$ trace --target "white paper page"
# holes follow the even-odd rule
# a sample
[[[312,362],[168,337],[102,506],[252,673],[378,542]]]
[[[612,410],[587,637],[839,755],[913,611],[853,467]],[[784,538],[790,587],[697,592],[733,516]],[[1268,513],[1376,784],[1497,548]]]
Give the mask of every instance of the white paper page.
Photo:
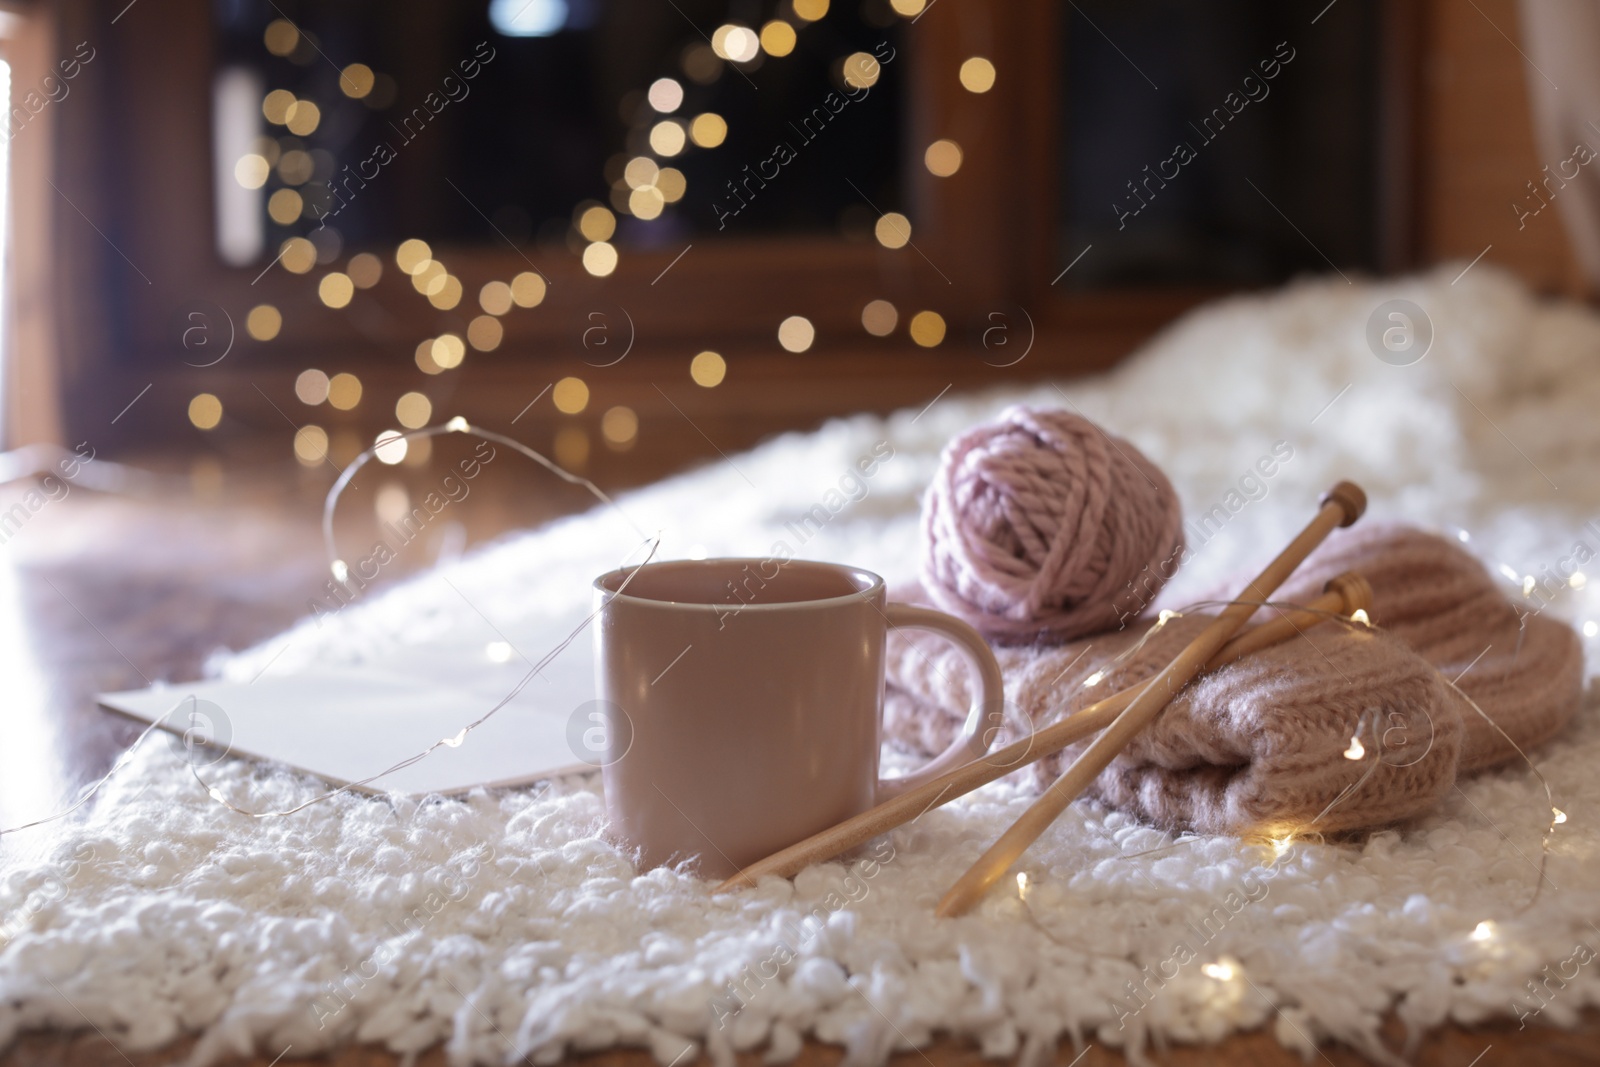
[[[433,654],[420,650],[401,663],[274,676],[270,671],[252,683],[205,681],[98,695],[100,705],[148,723],[161,718],[163,727],[179,736],[192,727],[238,756],[276,761],[340,786],[365,779],[458,732],[508,694],[531,665],[514,653],[507,663],[491,663],[483,655],[473,655],[458,647]],[[590,724],[581,709],[595,698],[592,633],[587,629],[500,711],[468,735],[459,747],[443,746],[425,759],[361,788],[370,793],[459,794],[478,786],[520,785],[588,768],[569,742],[569,723],[577,712],[580,732]],[[543,655],[554,643],[522,646],[533,656]],[[220,716],[195,700],[208,701],[222,710]],[[198,759],[210,760],[210,750],[200,749]]]

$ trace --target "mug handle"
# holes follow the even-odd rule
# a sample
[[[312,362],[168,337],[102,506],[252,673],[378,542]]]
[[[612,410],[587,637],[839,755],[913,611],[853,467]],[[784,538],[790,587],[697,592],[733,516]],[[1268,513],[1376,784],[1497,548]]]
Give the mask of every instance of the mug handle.
[[[961,619],[935,610],[899,603],[888,603],[886,611],[890,630],[921,629],[938,633],[953,642],[977,676],[977,687],[970,710],[959,737],[944,752],[916,771],[894,778],[878,778],[877,799],[881,802],[985,755],[999,734],[1004,718],[1004,689],[1000,667],[988,645],[979,632]]]

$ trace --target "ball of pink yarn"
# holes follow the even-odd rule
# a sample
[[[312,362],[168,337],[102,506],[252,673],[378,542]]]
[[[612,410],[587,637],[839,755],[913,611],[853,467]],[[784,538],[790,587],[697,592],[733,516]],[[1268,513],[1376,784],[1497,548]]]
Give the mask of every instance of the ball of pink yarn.
[[[997,641],[1064,640],[1117,627],[1139,613],[1177,566],[1184,544],[1180,505],[1167,477],[1138,449],[1071,411],[1015,406],[994,422],[965,431],[946,447],[923,506],[923,585],[934,602]]]

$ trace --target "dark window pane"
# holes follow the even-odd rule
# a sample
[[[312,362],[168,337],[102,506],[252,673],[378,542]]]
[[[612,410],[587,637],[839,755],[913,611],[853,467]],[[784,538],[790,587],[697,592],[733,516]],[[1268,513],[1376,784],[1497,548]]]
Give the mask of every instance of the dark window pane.
[[[848,85],[841,60],[852,53],[892,55],[901,33],[885,3],[877,19],[850,7],[811,24],[763,6],[735,9],[714,0],[515,0],[458,4],[356,0],[216,0],[218,66],[254,78],[262,94],[281,89],[318,107],[319,122],[299,133],[256,112],[262,154],[273,166],[258,198],[268,256],[291,234],[312,235],[321,219],[348,245],[392,244],[410,236],[446,244],[498,242],[496,230],[513,240],[564,240],[576,206],[601,203],[619,215],[618,241],[633,245],[672,244],[691,234],[837,233],[863,203],[845,176],[886,210],[903,206],[900,167],[905,59],[875,65],[872,86]],[[737,65],[715,57],[706,38],[721,25],[737,22],[753,31],[777,17],[796,28],[792,52]],[[626,216],[625,163],[640,156],[679,173],[658,184],[671,201],[652,222]],[[694,117],[708,112],[726,123],[726,138],[716,147],[698,147],[687,133]],[[651,107],[647,89],[661,77],[681,85],[682,103],[665,115]],[[675,154],[650,143],[651,127],[663,121],[682,123],[685,149]],[[354,62],[374,71],[373,87],[357,100],[340,89],[361,87],[340,72]],[[300,31],[281,29],[280,56],[265,31],[281,18]],[[300,196],[301,216],[286,223],[294,198],[269,199],[282,188]],[[542,35],[516,36],[499,31],[517,23]]]
[[[1173,0],[1078,0],[1065,21],[1062,262],[1095,247],[1062,282],[1077,288],[1135,284],[1269,284],[1303,271],[1368,269],[1376,267],[1378,12],[1375,0],[1343,0],[1312,24],[1320,5],[1286,4],[1272,0],[1221,0],[1203,4]]]

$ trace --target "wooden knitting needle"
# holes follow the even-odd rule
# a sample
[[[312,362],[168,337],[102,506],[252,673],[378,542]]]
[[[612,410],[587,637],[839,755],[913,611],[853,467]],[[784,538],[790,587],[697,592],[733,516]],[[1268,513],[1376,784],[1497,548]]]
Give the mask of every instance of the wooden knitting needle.
[[[715,893],[754,885],[762,875],[792,877],[807,867],[829,859],[912,820],[931,809],[950,802],[1025,765],[1052,754],[1105,727],[1150,683],[1145,681],[1088,706],[1066,718],[782,850],[741,870],[716,888]],[[1329,613],[1348,616],[1359,610],[1371,611],[1371,587],[1363,577],[1347,572],[1327,582],[1324,593],[1299,609],[1285,610],[1279,617],[1243,632],[1221,649],[1205,666],[1208,671],[1285,640],[1326,619]]]
[[[1022,816],[964,873],[940,901],[935,913],[941,917],[958,916],[968,911],[1132,739],[1162,711],[1182,687],[1192,680],[1256,610],[1335,527],[1352,525],[1366,509],[1365,493],[1352,482],[1339,482],[1325,496],[1316,516],[1213,622],[1155,677]]]

